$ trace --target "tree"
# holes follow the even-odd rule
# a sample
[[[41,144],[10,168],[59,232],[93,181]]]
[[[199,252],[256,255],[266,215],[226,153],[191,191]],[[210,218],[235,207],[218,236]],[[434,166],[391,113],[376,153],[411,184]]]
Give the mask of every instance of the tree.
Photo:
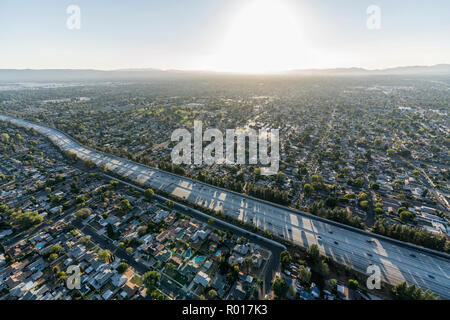
[[[92,211],[88,208],[83,208],[76,211],[75,216],[78,219],[85,219],[90,216],[91,212]]]
[[[335,279],[330,279],[329,283],[332,291],[333,293],[337,293],[337,280]]]
[[[386,152],[389,157],[393,157],[396,153],[395,150],[391,149],[388,149]]]
[[[53,253],[49,255],[49,261],[54,261],[59,257],[57,253]]]
[[[407,223],[413,221],[415,217],[415,214],[412,212],[408,210],[404,210],[400,212],[400,219],[405,223]]]
[[[172,208],[174,207],[174,205],[173,201],[169,200],[168,199],[165,203],[167,207]]]
[[[78,196],[75,198],[77,204],[78,203],[84,203],[86,200],[85,195],[82,195]]]
[[[311,181],[314,183],[323,183],[323,177],[321,175],[317,175],[315,174],[311,176]]]
[[[374,182],[371,182],[369,185],[369,187],[373,190],[379,190],[380,187],[378,183]]]
[[[235,266],[230,266],[231,271],[226,274],[226,280],[230,285],[237,281],[239,274],[239,266],[237,265],[233,265]]]
[[[273,285],[273,291],[277,298],[281,299],[285,297],[289,289],[289,287],[285,280],[279,277],[277,277],[274,282]]]
[[[404,281],[393,287],[392,291],[396,298],[400,300],[440,300],[439,296],[436,296],[429,291],[428,290],[424,291],[420,288],[415,285],[409,285]]]
[[[353,185],[356,187],[361,188],[364,184],[364,179],[360,177],[356,178],[353,182]]]
[[[10,137],[7,133],[2,133],[0,137],[2,138],[0,138],[3,143],[7,144],[9,143]]]
[[[149,200],[153,198],[154,194],[154,190],[150,188],[146,189],[144,192],[144,196]]]
[[[380,216],[384,214],[384,210],[380,207],[376,207],[375,210],[376,215],[380,215]]]
[[[83,237],[80,240],[83,245],[87,247],[89,245],[91,238],[92,237],[88,235]]]
[[[58,253],[62,250],[62,246],[60,244],[56,244],[48,251],[51,253]]]
[[[309,197],[312,193],[313,189],[311,185],[309,184],[305,184],[304,186],[304,190],[305,196]]]
[[[373,226],[372,231],[378,234],[384,235],[395,239],[412,243],[420,245],[428,248],[445,252],[450,253],[450,243],[444,235],[436,235],[429,232],[423,229],[416,227],[411,227],[406,225],[402,225],[398,224],[394,225],[389,224],[386,220],[382,218],[377,220]]]
[[[143,277],[143,283],[145,287],[146,287],[148,291],[152,291],[155,290],[157,284],[160,282],[161,278],[161,274],[157,271],[149,271],[145,273]]]
[[[359,285],[358,281],[353,279],[349,279],[348,282],[348,284],[349,288],[354,290],[358,289]]]
[[[166,268],[167,272],[171,273],[176,270],[177,267],[176,266],[174,263],[169,262],[166,264]]]
[[[284,183],[285,179],[285,176],[283,172],[279,171],[276,175],[276,179],[277,183],[281,184]]]
[[[112,259],[112,254],[109,250],[105,249],[106,250],[100,250],[98,251],[98,255],[99,259],[105,261],[107,263],[109,263]]]
[[[120,206],[121,210],[126,213],[130,211],[131,209],[131,205],[129,201],[130,200],[124,199],[122,201],[121,199]]]
[[[324,277],[328,276],[329,272],[329,268],[327,263],[321,260],[315,267],[315,270],[323,277]]]
[[[335,197],[328,197],[325,201],[325,205],[329,207],[334,208],[338,203],[338,199]]]
[[[367,210],[369,205],[369,202],[366,200],[364,200],[359,203],[362,209]]]
[[[309,287],[311,283],[311,279],[312,273],[303,265],[298,268],[298,275],[297,277],[300,283],[305,286],[308,287]]]
[[[288,267],[292,260],[292,258],[289,252],[287,251],[282,251],[280,255],[280,261],[283,268],[284,269],[286,269]]]
[[[115,180],[111,180],[110,179],[109,184],[111,187],[111,188],[115,188],[119,185],[119,181]]]
[[[17,225],[22,229],[27,229],[37,224],[39,224],[43,222],[43,217],[39,216],[37,211],[31,211],[23,212],[19,211],[17,212],[13,212],[11,221],[12,223]]]
[[[114,240],[117,240],[119,237],[120,236],[120,232],[115,232],[112,224],[108,223],[106,226],[106,233],[108,237]]]
[[[306,255],[307,253],[307,259],[313,263],[314,264],[318,263],[319,262],[321,257],[319,249],[317,245],[318,244],[312,244],[307,250]]]
[[[379,138],[375,138],[373,144],[375,148],[380,148],[382,144],[382,140]]]
[[[208,291],[208,299],[212,300],[216,299],[218,295],[216,291],[213,289],[212,289]]]
[[[86,159],[87,160],[83,160],[83,163],[90,169],[92,169],[96,167],[95,161],[94,163],[92,160]]]
[[[121,262],[117,268],[117,270],[119,273],[123,273],[128,269],[129,265],[125,262]]]
[[[140,237],[144,236],[147,232],[148,229],[147,226],[140,226],[137,230],[138,236]]]

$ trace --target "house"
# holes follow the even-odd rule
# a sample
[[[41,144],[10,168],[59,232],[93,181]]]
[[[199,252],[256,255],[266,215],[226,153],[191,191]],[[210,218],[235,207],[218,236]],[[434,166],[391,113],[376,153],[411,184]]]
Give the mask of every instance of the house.
[[[115,274],[111,279],[111,283],[116,287],[120,287],[124,285],[128,280],[128,279],[125,275],[121,274]]]
[[[356,291],[349,288],[347,286],[338,284],[337,286],[337,290],[340,296],[345,300],[358,300],[361,298],[360,294]]]
[[[165,230],[166,231],[163,231],[155,238],[157,242],[161,243],[165,241],[169,235],[169,231]]]
[[[61,211],[63,207],[61,206],[58,206],[54,207],[49,210],[51,214],[55,214],[57,212],[61,209]]]
[[[31,272],[27,271],[24,272],[20,271],[18,273],[14,273],[10,278],[5,281],[5,283],[9,288],[13,288],[17,286],[18,284],[23,283],[24,283],[27,278],[31,275]]]
[[[32,274],[31,278],[34,282],[35,281],[42,277],[43,274],[42,271],[39,271],[37,272],[33,274]]]
[[[317,284],[313,283],[312,284],[310,291],[310,294],[316,299],[318,299],[320,296],[320,291],[316,285]]]
[[[249,250],[249,246],[244,244],[243,245],[239,244],[237,244],[233,249],[233,251],[235,251],[242,255],[246,255],[247,254]]]
[[[29,291],[24,294],[26,295],[24,295],[19,299],[22,300],[37,300],[37,298],[38,298],[36,294],[30,291]]]
[[[85,262],[90,263],[95,259],[96,255],[94,252],[88,252],[84,254],[83,259]]]
[[[239,264],[239,265],[243,263],[244,259],[243,257],[236,255],[231,255],[228,259],[228,263],[232,265]]]
[[[14,232],[10,229],[6,229],[8,230],[2,230],[0,233],[0,239],[1,239],[12,234]]]
[[[109,223],[110,224],[114,226],[116,223],[120,222],[118,217],[114,215],[109,215],[107,219],[102,219],[104,220],[100,222],[100,224],[102,227],[106,227]]]
[[[22,282],[10,290],[10,295],[17,298],[22,297],[28,290],[26,287],[25,283]]]
[[[73,248],[68,254],[68,256],[72,257],[73,259],[78,260],[86,253],[86,247],[83,245],[79,244]]]
[[[134,296],[138,291],[139,287],[130,281],[127,281],[125,285],[124,285],[122,289],[126,294],[127,298],[130,298]]]
[[[144,246],[149,243],[152,242],[153,237],[152,236],[151,234],[147,234],[143,236],[138,239],[144,243],[140,246]]]
[[[205,270],[207,270],[211,267],[212,263],[211,261],[207,260],[204,264],[203,266]]]
[[[201,286],[206,287],[209,283],[211,280],[209,276],[205,273],[203,271],[199,271],[201,272],[198,272],[193,281],[198,284],[203,285]]]
[[[179,271],[181,274],[186,276],[196,272],[199,268],[199,266],[193,262],[191,260],[190,262],[181,267],[181,268]]]
[[[299,291],[299,297],[303,300],[314,300],[314,297],[309,293],[306,291],[303,290]]]
[[[243,300],[246,298],[247,294],[246,290],[245,290],[243,285],[242,282],[238,281],[239,282],[236,282],[232,289],[230,294],[233,299],[242,300]]]
[[[93,280],[91,283],[91,284],[95,289],[99,289],[111,278],[113,274],[111,270],[107,269],[98,273],[93,279]]]
[[[87,274],[91,273],[94,269],[92,266],[88,266],[90,267],[86,268],[84,272]]]
[[[103,299],[106,300],[110,299],[113,295],[113,292],[112,291],[108,289],[102,296]]]
[[[177,267],[182,264],[183,261],[182,260],[179,256],[180,255],[175,255],[177,256],[172,256],[170,260],[173,264],[174,263]]]
[[[6,260],[4,254],[0,254],[0,267],[4,266],[5,264],[6,266]]]
[[[167,250],[162,251],[155,256],[155,257],[161,261],[166,262],[171,258],[172,253],[171,251],[166,249]]]
[[[221,238],[218,234],[214,233],[212,233],[210,237],[211,241],[217,243]]]
[[[39,288],[39,289],[34,292],[34,293],[37,297],[38,300],[43,298],[42,297],[48,292],[49,292],[49,288],[45,285],[43,285],[43,286]]]
[[[154,222],[157,223],[161,222],[164,219],[169,215],[169,212],[164,210],[160,210],[154,218]]]
[[[251,256],[252,263],[256,268],[260,268],[262,264],[263,260],[263,258],[261,254],[257,253]]]
[[[64,265],[67,266],[71,265],[73,263],[73,259],[72,258],[68,258],[64,261]]]
[[[205,240],[208,235],[209,235],[211,231],[209,229],[205,230],[201,229],[203,230],[198,230],[192,235],[191,240],[195,242],[199,239]]]
[[[217,273],[213,280],[211,284],[212,287],[219,291],[224,289],[225,285],[225,276],[218,273]]]
[[[91,264],[91,267],[97,272],[104,268],[104,266],[106,266],[105,262],[97,259],[98,260],[94,260]]]

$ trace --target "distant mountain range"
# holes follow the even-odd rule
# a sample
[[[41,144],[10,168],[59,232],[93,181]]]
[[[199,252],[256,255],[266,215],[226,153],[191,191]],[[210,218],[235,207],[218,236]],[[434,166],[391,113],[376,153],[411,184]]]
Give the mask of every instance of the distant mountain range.
[[[222,75],[226,73],[203,71],[160,70],[156,69],[147,69],[123,69],[106,71],[90,69],[0,69],[0,81],[5,82],[38,81],[109,81],[132,80],[159,79],[164,79],[208,75]],[[439,64],[432,66],[409,66],[392,68],[375,70],[371,70],[360,68],[311,69],[305,70],[293,70],[280,73],[286,75],[297,75],[301,76],[308,75],[318,75],[322,76],[331,75],[361,76],[374,75],[450,75],[450,64]]]
[[[293,74],[316,75],[320,74],[353,75],[414,75],[412,74],[421,75],[434,75],[432,74],[441,75],[450,75],[450,64],[439,64],[431,66],[408,66],[398,67],[383,69],[378,69],[372,70],[361,68],[345,68],[323,69],[295,70],[287,72]]]

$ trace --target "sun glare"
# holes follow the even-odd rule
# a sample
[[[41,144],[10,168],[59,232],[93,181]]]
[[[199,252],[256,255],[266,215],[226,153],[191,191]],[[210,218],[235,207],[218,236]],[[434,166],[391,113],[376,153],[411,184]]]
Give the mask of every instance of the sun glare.
[[[287,6],[280,1],[260,0],[255,0],[242,9],[232,23],[229,31],[224,40],[222,47],[214,60],[214,69],[218,71],[246,73],[267,73],[281,71],[301,67],[305,65],[302,59],[306,50],[299,25]]]

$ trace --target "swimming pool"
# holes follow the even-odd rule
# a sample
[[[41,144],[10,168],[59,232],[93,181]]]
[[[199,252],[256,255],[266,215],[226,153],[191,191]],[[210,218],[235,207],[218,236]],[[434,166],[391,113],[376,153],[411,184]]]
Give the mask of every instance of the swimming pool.
[[[204,256],[199,256],[194,258],[195,263],[198,263],[205,260],[207,258]]]
[[[182,233],[176,237],[178,238],[176,239],[181,239],[184,235],[184,232]]]
[[[36,249],[40,249],[45,246],[45,243],[40,243],[35,246]]]
[[[222,252],[220,249],[216,251],[215,255],[216,257],[220,255]]]
[[[186,250],[185,255],[188,259],[191,255],[191,248],[190,247]]]

